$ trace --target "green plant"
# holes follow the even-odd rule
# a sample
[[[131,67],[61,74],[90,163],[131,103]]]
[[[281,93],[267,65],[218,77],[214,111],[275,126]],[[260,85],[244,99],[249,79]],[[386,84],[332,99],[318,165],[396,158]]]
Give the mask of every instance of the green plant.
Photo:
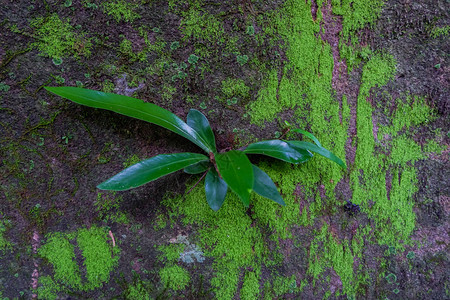
[[[294,164],[306,162],[313,156],[311,152],[315,152],[337,163],[342,167],[346,168],[345,164],[331,152],[322,147],[318,140],[311,133],[298,129],[292,129],[292,131],[304,134],[313,140],[315,144],[302,141],[269,140],[253,143],[241,150],[233,150],[218,153],[215,143],[215,137],[207,119],[200,111],[193,109],[189,111],[186,123],[172,113],[156,105],[126,96],[73,87],[45,87],[48,91],[77,103],[91,107],[105,109],[161,126],[186,138],[204,150],[208,154],[189,153],[162,154],[139,162],[129,167],[97,186],[99,189],[121,191],[137,187],[171,173],[182,169],[189,174],[195,174],[204,173],[201,179],[205,178],[205,185],[206,199],[210,207],[216,211],[222,206],[229,186],[237,194],[245,206],[249,206],[251,191],[285,206],[285,204],[274,183],[266,173],[251,163],[247,156],[249,154],[261,154]]]

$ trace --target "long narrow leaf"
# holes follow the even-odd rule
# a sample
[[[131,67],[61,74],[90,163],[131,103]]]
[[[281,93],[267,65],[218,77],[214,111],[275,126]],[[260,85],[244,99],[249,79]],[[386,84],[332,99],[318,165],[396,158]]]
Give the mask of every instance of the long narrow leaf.
[[[227,183],[231,190],[237,194],[246,207],[249,207],[250,198],[250,194],[252,190],[254,181],[252,164],[250,162],[247,156],[241,151],[232,150],[232,151],[216,154],[215,159],[218,170],[223,180]]]
[[[212,149],[212,152],[214,153],[218,152],[216,150],[215,138],[213,132],[207,119],[199,110],[191,109],[187,116],[187,124],[192,128],[202,137],[209,149]]]
[[[322,146],[318,139],[311,133],[301,129],[297,128],[293,129],[292,129],[289,131],[299,133],[304,135],[308,137],[314,141],[317,146],[322,147]]]
[[[331,152],[328,150],[322,147],[318,147],[318,146],[308,142],[300,141],[287,141],[291,146],[299,150],[306,150],[314,152],[327,158],[336,163],[343,168],[346,169],[346,164],[339,158]]]
[[[211,168],[208,172],[205,179],[205,192],[207,201],[210,207],[215,211],[219,210],[223,203],[225,199],[227,193],[228,187],[225,181],[219,177],[215,169]]]
[[[122,191],[137,187],[171,173],[179,170],[196,163],[210,159],[207,156],[195,153],[177,153],[175,154],[162,154],[140,162],[124,170],[97,186],[98,189],[107,190]]]
[[[249,145],[244,151],[247,154],[260,154],[270,156],[287,162],[296,164],[305,162],[309,160],[312,156],[312,154],[306,150],[298,149],[291,147],[287,142],[279,140],[269,140],[267,141],[257,142]]]
[[[105,109],[131,117],[159,125],[180,135],[188,139],[200,147],[208,153],[214,150],[209,148],[207,143],[202,136],[174,114],[169,111],[151,103],[144,102],[138,99],[127,96],[74,87],[45,87],[45,89],[55,94],[68,99],[76,103],[95,108]]]
[[[254,176],[254,181],[253,190],[258,194],[284,206],[285,204],[282,198],[275,185],[269,176],[263,171],[259,168],[252,164]]]

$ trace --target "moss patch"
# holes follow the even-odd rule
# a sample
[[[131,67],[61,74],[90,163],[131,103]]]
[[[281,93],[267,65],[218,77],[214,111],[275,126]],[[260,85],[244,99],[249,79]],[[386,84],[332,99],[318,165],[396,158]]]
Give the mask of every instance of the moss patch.
[[[70,289],[85,291],[93,290],[109,280],[110,273],[117,264],[119,257],[120,250],[117,246],[112,248],[108,240],[107,229],[94,226],[88,229],[84,228],[72,233],[67,234],[58,232],[50,234],[46,236],[46,243],[38,249],[39,255],[46,259],[53,267],[54,276],[44,276],[39,278],[39,284],[38,293],[39,297],[43,299],[49,297],[57,292],[66,292]],[[82,254],[84,267],[80,269],[80,264],[76,261],[75,250],[73,242],[74,240]]]
[[[166,287],[175,291],[182,290],[187,286],[190,280],[190,276],[188,272],[183,268],[177,265],[173,265],[175,266],[171,266],[163,268],[159,271],[159,275],[161,279],[161,283]]]
[[[126,1],[120,0],[115,1],[109,1],[105,3],[102,3],[102,7],[104,12],[109,15],[113,17],[117,22],[125,21],[126,22],[130,22],[137,19],[142,17],[134,11],[139,7],[139,3],[131,3]]]
[[[84,35],[75,33],[73,28],[70,24],[68,19],[62,20],[57,14],[53,14],[46,18],[40,17],[33,20],[30,25],[36,30],[35,35],[39,41],[32,44],[35,47],[44,55],[54,59],[59,59],[67,56],[71,54],[77,57],[81,55],[90,56],[92,44]]]

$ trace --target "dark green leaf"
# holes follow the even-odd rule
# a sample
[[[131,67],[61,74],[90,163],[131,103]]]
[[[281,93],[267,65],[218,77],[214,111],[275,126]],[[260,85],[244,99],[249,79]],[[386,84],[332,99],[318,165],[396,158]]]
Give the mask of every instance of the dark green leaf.
[[[218,170],[222,178],[228,185],[240,198],[246,207],[249,207],[250,194],[252,190],[254,181],[252,165],[244,152],[234,150],[224,153],[220,153],[215,156],[215,160],[217,165]]]
[[[224,202],[228,187],[225,181],[219,177],[215,169],[211,168],[207,174],[205,180],[205,188],[206,198],[208,203],[211,208],[215,211],[219,210],[223,203]]]
[[[205,155],[194,153],[178,153],[174,154],[168,154],[158,155],[149,159],[140,162],[124,170],[97,186],[97,188],[104,190],[109,190],[122,191],[137,187],[188,166],[209,159]]]
[[[284,206],[285,204],[275,185],[269,176],[263,171],[259,168],[252,164],[254,176],[254,181],[253,190],[258,194],[262,196],[272,200]]]
[[[151,103],[144,102],[141,100],[126,96],[80,88],[72,87],[44,87],[49,91],[76,103],[95,108],[105,109],[131,117],[159,125],[180,135],[188,139],[200,147],[208,153],[214,150],[209,148],[207,143],[202,136],[174,114],[169,111]]]
[[[279,140],[269,140],[250,144],[244,151],[245,153],[250,154],[260,154],[269,156],[291,163],[301,163],[305,162],[311,158],[312,154],[305,150],[299,150],[292,147],[287,143],[283,141]]]
[[[209,168],[211,167],[211,163],[208,161],[203,161],[198,163],[197,163],[184,168],[184,172],[188,174],[198,174],[204,172]]]
[[[318,147],[322,147],[322,146],[317,138],[311,133],[301,129],[297,128],[293,129],[292,129],[289,131],[299,133],[304,135],[308,137],[314,141]]]
[[[217,152],[216,148],[215,139],[213,132],[207,119],[199,110],[191,109],[188,114],[187,119],[187,124],[197,132],[203,139],[206,143],[210,150],[211,148],[213,153]]]
[[[287,141],[290,145],[296,149],[301,150],[306,150],[314,152],[327,158],[341,166],[342,168],[346,169],[346,165],[343,161],[328,150],[322,147],[319,147],[311,143],[302,141]]]

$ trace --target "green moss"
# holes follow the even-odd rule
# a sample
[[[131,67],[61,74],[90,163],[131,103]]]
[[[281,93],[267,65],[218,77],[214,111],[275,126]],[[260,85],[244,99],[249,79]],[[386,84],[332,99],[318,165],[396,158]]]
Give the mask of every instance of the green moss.
[[[182,290],[189,284],[190,280],[190,276],[188,272],[183,268],[177,265],[173,265],[175,266],[171,266],[163,268],[159,271],[159,274],[162,284],[170,289],[177,291]]]
[[[110,1],[102,4],[103,11],[107,14],[111,16],[118,22],[124,21],[126,22],[130,22],[142,17],[134,11],[141,5],[138,3],[132,3],[122,0],[117,0],[115,1]]]
[[[38,42],[31,44],[41,52],[41,55],[47,56],[53,59],[57,59],[68,56],[70,54],[76,57],[80,55],[89,56],[91,52],[90,51],[92,44],[89,39],[80,34],[76,34],[73,27],[70,25],[69,20],[61,20],[57,14],[55,13],[46,18],[39,17],[33,20],[30,25],[35,28],[35,32]]]
[[[88,229],[81,229],[76,232],[68,234],[58,233],[54,233],[47,235],[45,244],[38,249],[38,253],[52,265],[54,274],[53,277],[47,276],[40,277],[39,282],[40,286],[38,292],[40,298],[45,298],[58,292],[65,292],[69,289],[84,291],[88,291],[99,287],[109,280],[109,274],[114,268],[118,261],[120,251],[117,246],[111,249],[111,244],[107,243],[109,238],[106,229],[94,226]],[[84,275],[82,280],[82,273],[76,259],[74,246],[71,241],[75,239],[83,257]]]
[[[448,36],[448,34],[450,30],[450,26],[448,24],[447,26],[439,27],[437,27],[437,26],[432,29],[430,35],[433,38],[444,37]]]
[[[284,295],[288,293],[294,293],[297,289],[296,277],[297,276],[293,275],[290,277],[276,276],[274,280],[273,281],[272,289],[274,296],[279,297]]]
[[[141,162],[141,160],[138,155],[134,154],[125,160],[123,163],[124,168],[127,168],[133,165],[138,163],[140,160]]]
[[[402,137],[395,138],[392,143],[392,148],[390,156],[390,162],[396,164],[403,165],[409,162],[413,163],[421,159],[425,158],[422,152],[421,147],[412,140],[404,136],[400,136]]]
[[[259,276],[254,272],[247,272],[244,278],[243,285],[240,291],[240,299],[246,300],[255,299],[259,299]]]
[[[176,244],[164,245],[158,246],[157,249],[162,252],[163,255],[159,257],[160,260],[169,262],[170,263],[176,263],[180,257],[180,255],[184,250],[186,246],[185,244],[181,243],[174,243]]]
[[[429,140],[423,147],[423,151],[429,155],[434,154],[440,154],[447,149],[447,147],[440,144],[433,140]]]
[[[1,212],[0,213],[0,217],[2,217],[2,219],[0,219],[0,253],[7,251],[7,250],[12,251],[12,244],[3,236],[11,225],[9,220],[7,219],[3,219],[3,216]]]
[[[59,284],[55,283],[51,276],[43,276],[39,277],[39,283],[40,285],[37,290],[38,299],[49,300],[54,300],[59,299],[58,295],[63,289]]]
[[[358,282],[353,270],[354,257],[347,241],[338,241],[329,231],[328,225],[325,224],[316,235],[310,247],[308,273],[314,278],[313,285],[326,268],[332,267],[340,278],[343,285],[343,293],[347,294],[348,297],[354,296],[358,287]]]
[[[110,193],[112,194],[106,193],[97,193],[97,198],[94,204],[99,218],[106,222],[110,222],[108,221],[115,222],[121,224],[128,224],[130,223],[125,213],[120,210],[120,204],[122,200],[123,200],[121,196],[116,196],[116,192]]]
[[[195,39],[207,41],[211,42],[216,41],[224,42],[224,34],[225,36],[223,25],[216,17],[206,12],[201,12],[193,6],[190,10],[185,13],[183,18],[180,23],[180,29],[183,35],[183,40],[191,39]]]
[[[390,124],[387,126],[380,126],[378,139],[384,139],[386,134],[393,138],[403,131],[408,131],[412,127],[427,123],[434,120],[436,117],[435,112],[426,102],[424,97],[414,96],[408,94],[403,98],[396,98],[396,108],[392,116]]]
[[[211,284],[215,292],[217,299],[232,299],[236,293],[239,277],[242,268],[251,267],[255,270],[261,269],[258,262],[261,258],[262,252],[262,239],[261,234],[257,228],[250,226],[252,222],[245,214],[245,209],[237,197],[229,192],[222,208],[217,212],[212,211],[204,199],[204,185],[197,185],[185,198],[173,199],[168,199],[163,202],[174,209],[176,213],[185,216],[183,220],[184,224],[198,224],[199,243],[202,249],[210,249],[206,252],[206,256],[211,256],[217,258],[213,264],[215,275],[211,280]]]
[[[130,300],[145,300],[152,299],[148,290],[149,289],[146,283],[140,280],[133,284],[128,286],[126,290],[123,295],[125,299]]]
[[[118,255],[120,251],[118,247],[113,247],[111,250],[111,245],[108,243],[109,237],[105,229],[93,226],[89,229],[79,229],[77,237],[77,244],[82,253],[84,260],[83,264],[86,270],[86,277],[88,282],[84,284],[84,290],[90,290],[99,287],[105,282],[109,281],[109,274],[114,268],[118,261]]]
[[[115,87],[113,82],[111,80],[107,79],[105,80],[104,80],[102,84],[102,88],[103,92],[108,93],[109,93],[113,92]]]
[[[77,289],[81,289],[81,277],[79,268],[75,259],[74,247],[67,238],[66,235],[59,233],[54,233],[46,236],[47,240],[45,244],[38,249],[38,253],[52,264],[54,273],[54,280],[57,282],[67,283],[68,285]]]
[[[244,84],[246,83],[241,79],[238,79],[228,78],[224,80],[223,80],[221,84],[222,85],[221,90],[225,97],[229,98],[236,97],[246,98],[250,96],[249,95],[250,88]]]

